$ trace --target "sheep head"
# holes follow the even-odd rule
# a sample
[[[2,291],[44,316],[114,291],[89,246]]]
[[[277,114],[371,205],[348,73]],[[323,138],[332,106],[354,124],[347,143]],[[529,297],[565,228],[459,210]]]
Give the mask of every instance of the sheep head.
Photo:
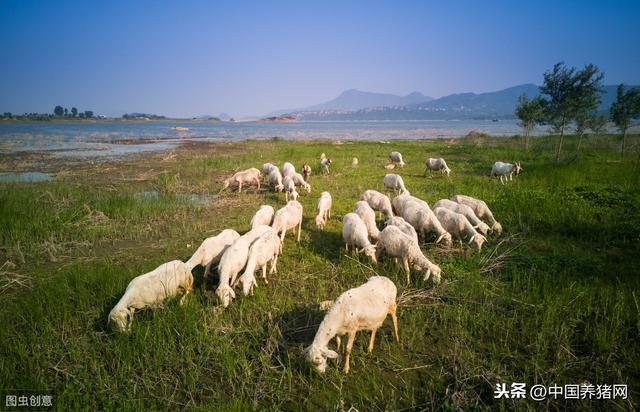
[[[469,242],[469,244],[473,243],[477,251],[480,252],[483,244],[486,240],[486,238],[482,235],[478,233],[476,233],[476,234],[472,236]]]
[[[235,298],[235,293],[231,287],[227,284],[220,284],[216,290],[216,294],[220,300],[220,301],[225,308],[230,304],[231,300]]]
[[[131,313],[128,309],[115,306],[110,312],[108,318],[108,324],[115,328],[117,330],[121,332],[125,332],[130,330],[131,317]]]
[[[321,347],[313,344],[304,350],[305,356],[308,362],[320,373],[324,373],[326,369],[327,365],[327,358],[336,359],[339,357],[338,353],[325,347]]]
[[[324,219],[322,215],[317,215],[315,219],[315,222],[318,229],[323,229],[325,225],[325,223]]]
[[[371,258],[372,262],[377,264],[376,251],[376,246],[372,244],[370,244],[359,250],[358,249],[358,253],[364,252],[364,254],[370,258]]]
[[[520,162],[514,162],[514,171],[516,175],[519,175],[523,170],[521,166]]]
[[[483,222],[479,222],[474,228],[478,230],[482,235],[486,236],[487,234],[491,229],[488,225]]]
[[[438,238],[435,243],[437,243],[436,244],[441,242],[447,247],[451,247],[453,243],[451,234],[448,232],[446,232],[441,235]]]
[[[239,280],[242,285],[242,288],[244,296],[247,296],[253,292],[254,287],[257,287],[257,282],[255,277],[254,274],[248,273],[250,272],[246,272],[241,276],[240,276]]]
[[[500,223],[499,222],[495,222],[492,226],[491,229],[499,235],[501,234],[503,229]]]
[[[448,177],[450,176],[451,170],[450,168],[446,167],[443,170],[444,174]]]
[[[433,280],[435,284],[439,284],[441,280],[441,273],[442,271],[440,267],[436,265],[431,263],[427,269],[425,273],[425,275],[423,279],[424,281],[428,280],[431,275],[433,275]]]
[[[278,184],[275,186],[275,190],[278,192],[282,192],[284,189],[284,188],[283,184]]]

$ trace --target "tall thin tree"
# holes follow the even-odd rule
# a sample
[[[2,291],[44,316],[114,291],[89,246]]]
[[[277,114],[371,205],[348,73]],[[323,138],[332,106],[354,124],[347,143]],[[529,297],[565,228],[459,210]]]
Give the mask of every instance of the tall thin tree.
[[[632,88],[626,91],[624,85],[620,84],[617,89],[616,101],[611,105],[610,112],[611,119],[622,133],[622,139],[621,156],[624,157],[626,143],[627,131],[631,125],[632,120],[640,118],[640,88]]]

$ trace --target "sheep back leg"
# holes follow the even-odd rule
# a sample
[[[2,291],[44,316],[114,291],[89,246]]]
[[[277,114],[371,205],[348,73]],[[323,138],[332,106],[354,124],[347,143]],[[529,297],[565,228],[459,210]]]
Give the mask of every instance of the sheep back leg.
[[[301,217],[299,224],[298,225],[297,236],[297,240],[298,244],[300,242],[301,228],[302,219]]]
[[[377,329],[375,328],[371,330],[371,335],[368,350],[368,351],[370,354],[373,350]]]
[[[392,307],[391,305],[389,312],[392,318],[394,328],[394,332],[396,339],[396,340],[399,344],[398,326],[397,321],[396,309],[398,308],[394,305]]]

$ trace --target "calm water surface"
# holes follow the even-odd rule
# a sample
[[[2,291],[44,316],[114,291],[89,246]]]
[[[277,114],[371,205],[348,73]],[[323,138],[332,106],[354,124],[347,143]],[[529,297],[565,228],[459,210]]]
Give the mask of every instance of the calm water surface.
[[[151,150],[164,150],[178,144],[186,139],[215,141],[222,140],[270,139],[275,136],[291,140],[328,139],[337,140],[376,140],[415,139],[464,136],[471,130],[502,136],[518,134],[521,130],[515,119],[496,122],[490,120],[460,121],[387,121],[333,122],[268,123],[260,122],[98,122],[94,123],[50,122],[10,123],[0,124],[0,153],[11,153],[29,151],[48,151],[60,156],[96,156],[125,154]],[[174,131],[171,127],[187,127],[188,131]]]

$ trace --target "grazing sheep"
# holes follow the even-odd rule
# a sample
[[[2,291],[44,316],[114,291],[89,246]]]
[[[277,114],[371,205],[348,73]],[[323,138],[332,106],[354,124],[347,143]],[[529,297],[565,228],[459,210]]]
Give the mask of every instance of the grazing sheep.
[[[450,233],[462,242],[463,237],[469,237],[469,244],[473,243],[478,252],[480,252],[482,245],[487,239],[482,234],[478,233],[466,217],[463,215],[443,207],[438,207],[434,209],[434,213],[443,226]]]
[[[413,200],[406,203],[403,208],[401,214],[405,221],[412,225],[420,236],[425,237],[427,233],[434,232],[436,233],[438,237],[435,243],[439,243],[441,242],[448,247],[452,245],[452,238],[451,234],[447,232],[429,207],[426,206],[417,201]]]
[[[290,195],[293,200],[297,200],[298,195],[295,184],[290,176],[286,176],[283,181],[283,185],[285,193],[285,198],[288,203],[289,200],[289,196],[290,198]]]
[[[297,242],[300,243],[301,226],[302,222],[303,210],[302,206],[299,202],[295,201],[290,201],[282,208],[276,212],[272,226],[279,235],[282,242],[280,247],[282,250],[282,246],[287,230],[292,229],[295,237],[297,228]]]
[[[290,162],[285,162],[281,170],[281,173],[283,177],[291,176],[296,173],[295,168]]]
[[[311,191],[311,185],[306,182],[303,176],[298,173],[294,173],[290,175],[290,176],[293,181],[295,185],[303,187],[309,194]]]
[[[281,240],[274,231],[268,231],[255,240],[251,245],[248,252],[248,258],[245,271],[239,278],[245,296],[249,295],[257,285],[255,277],[255,272],[257,268],[262,268],[262,277],[265,283],[268,284],[267,273],[267,264],[271,261],[271,266],[269,274],[277,273],[277,261],[280,250],[280,246]]]
[[[455,202],[451,200],[446,199],[442,199],[434,204],[434,209],[438,207],[443,207],[463,215],[468,219],[471,224],[485,236],[491,230],[489,226],[477,217],[472,208],[466,205]]]
[[[315,219],[316,225],[319,229],[323,229],[326,225],[327,222],[330,217],[331,210],[332,206],[332,198],[329,192],[326,191],[321,193],[321,195],[318,201],[317,208],[318,213]]]
[[[267,177],[269,182],[277,192],[282,192],[284,189],[283,182],[283,178],[279,170],[276,168],[277,169],[272,169],[269,173]]]
[[[408,195],[400,195],[393,199],[392,203],[392,207],[393,211],[396,215],[401,215],[405,205],[412,202],[416,202],[426,208],[430,208],[427,202],[414,196]]]
[[[389,154],[389,160],[394,164],[398,164],[402,169],[405,165],[405,161],[404,163],[401,153],[396,151],[394,151]]]
[[[348,252],[351,245],[358,253],[364,252],[374,263],[377,263],[376,254],[376,249],[375,245],[371,244],[368,237],[367,227],[360,217],[355,213],[348,213],[343,218],[343,238],[345,242],[345,247]]]
[[[264,163],[262,167],[262,173],[266,176],[267,176],[274,170],[278,170],[278,167],[271,163]]]
[[[193,277],[191,273],[191,267],[179,260],[175,260],[161,265],[152,271],[134,278],[128,285],[122,297],[110,312],[108,316],[108,324],[112,325],[118,330],[124,332],[130,331],[135,310],[160,306],[165,299],[173,297],[180,293],[184,293],[180,301],[182,305],[193,286]]]
[[[250,224],[251,229],[253,229],[259,225],[263,225],[270,226],[273,220],[274,214],[275,213],[273,207],[269,205],[262,205],[252,218]]]
[[[393,216],[393,210],[392,212],[391,202],[388,196],[377,191],[373,190],[367,190],[361,195],[360,200],[366,201],[372,209],[376,210],[385,215],[385,219]]]
[[[419,244],[418,236],[416,231],[414,227],[399,216],[395,216],[386,220],[385,225],[388,226],[395,226],[399,228],[402,232],[413,239],[417,243],[415,244]]]
[[[237,172],[231,177],[225,180],[221,191],[226,189],[233,183],[238,184],[238,193],[241,193],[242,185],[247,184],[256,183],[258,191],[260,190],[260,182],[261,174],[259,170],[255,168],[251,168],[249,169]]]
[[[451,171],[443,158],[428,158],[425,163],[425,171],[425,176],[428,170],[431,176],[431,171],[439,171],[449,177]]]
[[[352,159],[352,168],[356,168],[357,167],[359,163],[358,158],[354,157]]]
[[[308,177],[310,176],[311,172],[311,167],[306,163],[304,163],[302,167],[302,172],[305,183],[306,182],[308,181]]]
[[[320,162],[322,170],[322,173],[329,173],[329,166],[332,164],[331,159],[327,158],[325,158],[320,161]]]
[[[202,275],[206,278],[212,265],[218,263],[221,257],[227,248],[237,240],[240,236],[235,230],[229,229],[225,229],[216,236],[205,239],[189,260],[185,264],[191,269],[198,265],[205,266],[204,275]]]
[[[405,195],[410,195],[409,191],[405,187],[403,180],[401,176],[396,174],[386,174],[383,180],[386,191],[393,190],[394,194],[398,194],[399,193]]]
[[[241,236],[230,246],[227,249],[222,256],[218,268],[220,278],[219,284],[215,292],[224,307],[228,306],[231,300],[235,298],[235,293],[231,285],[235,285],[237,276],[247,263],[249,247],[259,237],[265,233],[274,230],[268,226],[260,225]]]
[[[404,233],[396,226],[391,225],[386,227],[381,231],[379,240],[376,245],[376,253],[378,258],[384,253],[391,257],[402,260],[407,279],[407,284],[410,284],[410,266],[419,271],[425,270],[425,274],[423,280],[427,281],[433,272],[435,284],[440,283],[441,275],[441,269],[426,258],[415,241],[409,236]]]
[[[362,220],[364,222],[367,229],[368,233],[372,240],[377,240],[380,232],[376,225],[375,218],[375,212],[369,205],[366,201],[358,201],[354,207],[354,211]]]
[[[519,175],[523,169],[521,167],[520,162],[514,162],[514,164],[508,163],[499,162],[495,162],[492,168],[491,172],[490,177],[499,176],[501,182],[504,186],[503,178],[509,177],[509,180],[513,180],[512,178],[513,174]]]
[[[463,195],[455,195],[450,199],[456,202],[462,204],[469,206],[473,211],[477,217],[486,221],[491,225],[491,229],[499,235],[502,233],[502,227],[500,223],[494,218],[493,214],[484,201],[469,196]]]
[[[335,337],[339,350],[340,344],[340,336],[348,334],[348,340],[345,352],[345,358],[344,373],[348,373],[350,368],[349,360],[354,340],[357,332],[362,330],[371,331],[368,351],[372,352],[374,345],[376,332],[382,325],[387,315],[391,315],[396,341],[399,342],[396,308],[396,301],[397,289],[391,280],[382,276],[374,276],[361,286],[349,290],[340,295],[333,303],[324,318],[317,331],[312,344],[304,350],[307,361],[320,373],[324,373],[327,365],[327,358],[337,359],[338,355],[335,351],[328,349],[328,343]]]

